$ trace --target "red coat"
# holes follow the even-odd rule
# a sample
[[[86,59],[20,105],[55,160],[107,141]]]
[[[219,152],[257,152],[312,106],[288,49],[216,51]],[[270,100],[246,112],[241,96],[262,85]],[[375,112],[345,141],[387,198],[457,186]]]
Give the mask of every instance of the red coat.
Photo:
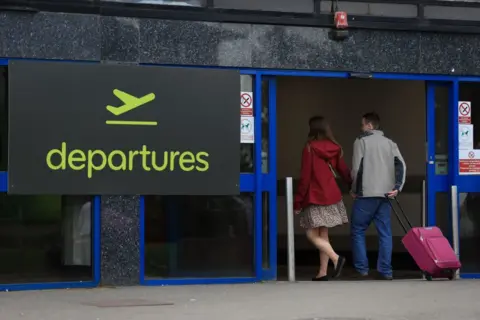
[[[328,140],[317,140],[308,143],[302,153],[301,176],[294,201],[294,210],[300,210],[312,204],[321,205],[331,205],[339,202],[342,198],[342,194],[338,186],[335,178],[328,164],[330,164],[344,181],[350,186],[352,181],[349,169],[341,156],[341,148],[336,144]]]

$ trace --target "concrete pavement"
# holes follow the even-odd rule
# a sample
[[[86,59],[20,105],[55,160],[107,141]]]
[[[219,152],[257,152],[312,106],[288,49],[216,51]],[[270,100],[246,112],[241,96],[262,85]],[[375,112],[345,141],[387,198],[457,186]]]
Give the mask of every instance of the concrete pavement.
[[[153,319],[184,320],[188,319],[205,320],[227,319],[232,320],[312,320],[480,320],[480,282],[474,280],[440,281],[400,280],[391,282],[385,281],[336,281],[316,283],[311,282],[289,283],[282,282],[238,285],[106,288],[39,291],[9,292],[0,293],[0,320],[148,320]]]

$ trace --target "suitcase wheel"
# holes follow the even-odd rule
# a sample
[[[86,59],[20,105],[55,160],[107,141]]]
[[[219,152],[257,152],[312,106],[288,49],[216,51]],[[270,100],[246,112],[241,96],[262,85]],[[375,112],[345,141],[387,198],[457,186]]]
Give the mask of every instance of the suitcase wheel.
[[[449,270],[448,273],[447,279],[450,280],[454,280],[455,278],[455,270]],[[431,281],[433,280],[433,276],[425,272],[424,274],[425,278],[427,281]]]
[[[450,280],[454,280],[455,278],[455,272],[454,270],[450,270],[450,272],[448,278]]]

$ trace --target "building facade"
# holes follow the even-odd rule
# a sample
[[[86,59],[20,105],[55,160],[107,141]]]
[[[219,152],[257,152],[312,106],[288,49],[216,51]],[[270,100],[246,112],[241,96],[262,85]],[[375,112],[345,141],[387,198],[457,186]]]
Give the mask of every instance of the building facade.
[[[314,0],[290,1],[261,1],[209,0],[205,2],[145,1],[35,1],[12,0],[0,5],[0,54],[2,58],[4,107],[1,111],[2,153],[0,185],[5,224],[4,236],[8,243],[3,250],[10,265],[3,270],[6,279],[1,286],[5,289],[21,289],[134,285],[153,285],[252,282],[277,279],[277,243],[278,229],[284,185],[281,175],[277,175],[278,155],[282,143],[278,130],[280,90],[285,83],[282,77],[353,79],[363,79],[422,82],[424,136],[418,138],[426,148],[425,170],[412,186],[424,206],[425,224],[433,225],[438,222],[437,211],[446,209],[444,232],[451,232],[453,211],[460,217],[461,207],[451,207],[452,199],[474,203],[480,184],[476,167],[476,140],[462,148],[459,131],[475,125],[475,85],[480,79],[480,29],[478,25],[480,6],[473,2],[413,1],[351,1],[338,3],[340,10],[349,13],[349,37],[341,41],[332,40],[331,2]],[[240,91],[252,100],[252,115],[255,127],[251,140],[240,145],[239,193],[228,197],[151,194],[132,191],[131,195],[90,194],[88,198],[63,194],[44,196],[11,194],[8,128],[12,125],[11,63],[18,60],[34,60],[38,62],[103,64],[110,67],[147,68],[174,67],[236,70],[240,75]],[[18,233],[40,234],[28,240],[48,239],[30,252],[26,248],[35,247],[9,233],[18,227]],[[473,255],[471,268],[461,274],[466,277],[476,277],[480,272]],[[41,270],[25,267],[24,275],[12,276],[17,265],[31,266],[42,263]],[[443,111],[446,134],[441,137],[437,116]],[[39,221],[38,216],[54,212],[49,222]],[[461,105],[468,108],[465,120],[459,109]],[[475,244],[477,231],[468,231],[476,236],[466,237]],[[294,82],[283,87],[286,96]],[[90,218],[81,219],[82,212],[91,213]],[[225,219],[226,212],[238,212]],[[178,90],[189,90],[178,83]],[[33,224],[41,227],[25,230]],[[49,270],[59,270],[54,277]],[[403,119],[407,128],[411,120]],[[49,253],[38,257],[40,251]]]

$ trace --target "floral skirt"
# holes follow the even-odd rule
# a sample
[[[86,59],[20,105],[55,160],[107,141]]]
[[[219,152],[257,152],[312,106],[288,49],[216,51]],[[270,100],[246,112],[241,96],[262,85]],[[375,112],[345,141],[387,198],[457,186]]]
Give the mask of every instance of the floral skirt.
[[[335,204],[326,206],[316,205],[311,205],[302,210],[300,217],[300,226],[306,229],[310,229],[320,227],[324,227],[331,228],[340,225],[348,223],[348,219],[346,209],[342,200]]]

